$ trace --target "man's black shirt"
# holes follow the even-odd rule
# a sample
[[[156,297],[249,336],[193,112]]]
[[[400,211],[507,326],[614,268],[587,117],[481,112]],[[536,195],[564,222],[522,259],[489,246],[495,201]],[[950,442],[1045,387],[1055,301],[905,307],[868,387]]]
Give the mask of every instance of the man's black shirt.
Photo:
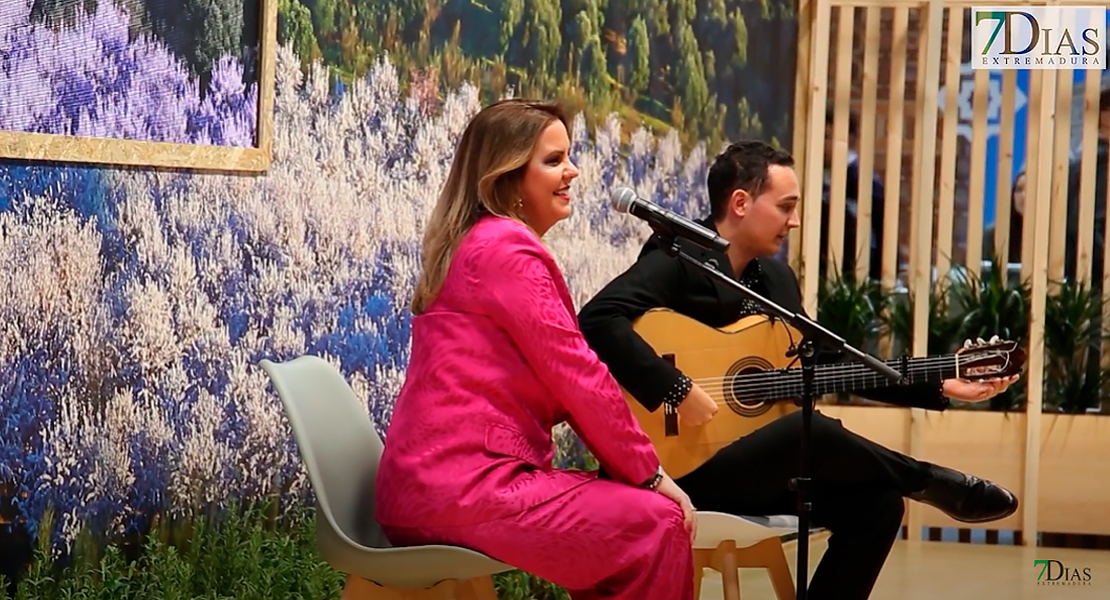
[[[725,327],[750,314],[764,312],[743,293],[714,279],[711,275],[677,257],[671,257],[662,249],[657,236],[652,236],[643,247],[636,263],[608,284],[580,310],[579,325],[589,345],[608,367],[619,384],[649,410],[656,411],[667,394],[680,384],[683,375],[677,368],[661,357],[633,329],[633,322],[651,308],[667,308],[712,327]],[[773,258],[762,258],[751,261],[739,280],[752,290],[788,310],[804,314],[798,280],[787,264]],[[875,388],[857,391],[858,395],[890,404],[942,410],[949,404],[936,383]],[[682,250],[701,262],[710,264],[730,277],[734,277],[728,257],[723,253],[704,249],[681,239]],[[717,229],[710,219],[698,222],[713,231]]]

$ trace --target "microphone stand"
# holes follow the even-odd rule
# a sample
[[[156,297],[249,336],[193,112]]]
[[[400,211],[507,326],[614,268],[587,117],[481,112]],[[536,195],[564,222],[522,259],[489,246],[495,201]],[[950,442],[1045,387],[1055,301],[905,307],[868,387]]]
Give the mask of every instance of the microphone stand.
[[[795,401],[802,407],[803,432],[800,438],[800,461],[798,477],[791,480],[791,487],[797,492],[798,530],[796,599],[805,600],[807,591],[810,514],[811,426],[815,401],[813,388],[817,355],[820,351],[841,352],[895,382],[902,382],[903,376],[880,360],[846,343],[844,339],[802,314],[790,311],[751,290],[712,266],[703,263],[682,251],[676,236],[663,225],[651,222],[652,227],[661,238],[663,250],[672,257],[677,257],[702,270],[720,282],[737,290],[764,307],[771,316],[778,317],[799,331],[802,337],[796,348],[787,352],[787,356],[798,356],[802,365],[803,389],[802,397]]]

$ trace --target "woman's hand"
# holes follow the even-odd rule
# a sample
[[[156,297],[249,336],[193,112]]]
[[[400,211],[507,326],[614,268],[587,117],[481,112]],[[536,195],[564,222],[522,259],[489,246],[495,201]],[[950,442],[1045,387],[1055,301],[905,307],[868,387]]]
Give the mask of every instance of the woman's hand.
[[[687,494],[676,484],[670,476],[664,473],[662,479],[656,489],[657,492],[675,501],[680,507],[683,513],[685,526],[691,537],[692,543],[695,539],[697,526],[696,521],[696,513],[691,501]]]

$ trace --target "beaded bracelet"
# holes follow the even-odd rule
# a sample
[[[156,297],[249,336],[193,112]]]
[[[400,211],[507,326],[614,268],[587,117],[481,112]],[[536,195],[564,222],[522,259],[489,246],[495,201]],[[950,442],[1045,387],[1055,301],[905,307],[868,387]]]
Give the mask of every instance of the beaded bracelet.
[[[661,465],[660,465],[654,475],[647,481],[641,485],[645,488],[652,491],[655,491],[661,482],[663,478],[663,470]]]
[[[686,397],[692,389],[693,383],[689,377],[680,373],[679,378],[672,390],[665,395],[663,399],[663,403],[676,408]]]

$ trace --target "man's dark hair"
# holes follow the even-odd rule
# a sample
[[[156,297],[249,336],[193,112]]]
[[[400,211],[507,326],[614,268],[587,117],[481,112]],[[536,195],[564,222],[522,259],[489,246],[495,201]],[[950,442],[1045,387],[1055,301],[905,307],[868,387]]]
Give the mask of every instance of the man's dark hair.
[[[746,190],[754,199],[764,191],[768,181],[768,169],[770,165],[792,167],[795,161],[789,153],[758,140],[747,140],[734,143],[716,157],[708,172],[707,185],[711,208],[711,216],[715,221],[724,215],[729,198],[736,189]]]

